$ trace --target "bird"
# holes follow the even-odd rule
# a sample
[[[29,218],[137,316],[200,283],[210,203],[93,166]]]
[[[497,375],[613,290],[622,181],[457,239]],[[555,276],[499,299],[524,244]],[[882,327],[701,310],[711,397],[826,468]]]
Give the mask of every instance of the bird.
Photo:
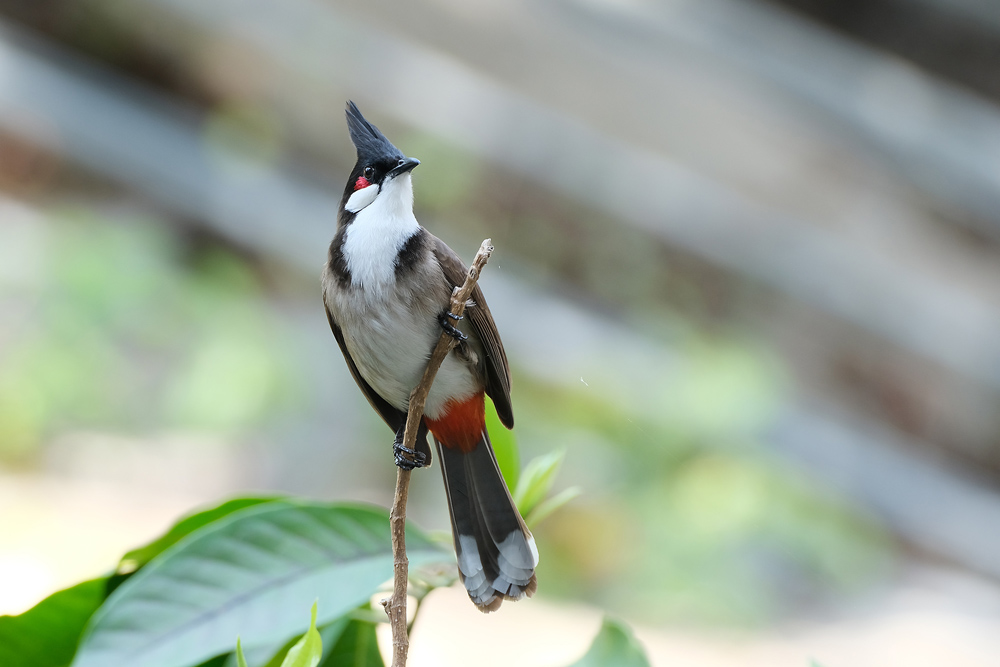
[[[367,121],[353,101],[347,101],[346,124],[358,157],[339,204],[337,226],[322,274],[323,299],[329,323],[352,376],[370,404],[394,432],[393,453],[396,465],[404,469],[429,466],[433,457],[426,436],[432,435],[444,480],[460,577],[473,603],[483,612],[496,611],[504,600],[518,600],[535,594],[538,553],[533,537],[515,505],[497,464],[485,423],[485,396],[491,397],[502,425],[513,428],[508,361],[494,319],[478,284],[460,318],[449,311],[453,289],[464,282],[468,270],[457,253],[420,225],[413,213],[412,171],[421,161],[403,155],[374,124]],[[414,450],[404,448],[403,439],[410,393],[417,385],[442,329],[458,341],[442,364],[428,394]]]

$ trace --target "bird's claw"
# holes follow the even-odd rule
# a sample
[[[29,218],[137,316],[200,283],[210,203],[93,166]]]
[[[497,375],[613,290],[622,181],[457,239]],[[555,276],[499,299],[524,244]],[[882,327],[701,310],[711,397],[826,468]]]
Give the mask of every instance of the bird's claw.
[[[395,462],[398,467],[404,470],[409,471],[415,469],[427,466],[427,458],[426,454],[404,446],[399,441],[393,443],[393,450]]]
[[[450,320],[458,321],[464,319],[464,316],[456,315],[449,311],[444,311],[439,317],[439,322],[444,331],[454,338],[456,340],[460,342],[466,341],[468,337],[451,323]]]

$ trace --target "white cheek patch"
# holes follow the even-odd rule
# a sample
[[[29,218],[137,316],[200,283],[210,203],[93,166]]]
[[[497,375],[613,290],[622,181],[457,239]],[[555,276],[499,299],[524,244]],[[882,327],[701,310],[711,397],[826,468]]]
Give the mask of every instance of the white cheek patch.
[[[378,195],[380,190],[380,186],[374,184],[354,192],[350,197],[345,205],[345,209],[350,212],[355,213],[370,205]]]
[[[404,174],[377,186],[373,185],[353,193],[345,207],[348,211],[352,202],[358,204],[354,219],[349,225],[343,247],[343,251],[353,284],[362,285],[374,294],[383,292],[395,283],[395,261],[399,251],[413,234],[419,231],[420,227],[412,212],[413,197],[409,174]]]

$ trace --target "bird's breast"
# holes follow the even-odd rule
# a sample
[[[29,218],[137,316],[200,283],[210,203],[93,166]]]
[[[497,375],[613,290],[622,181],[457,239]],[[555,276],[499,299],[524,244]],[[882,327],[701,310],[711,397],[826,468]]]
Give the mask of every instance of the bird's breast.
[[[412,271],[402,280],[393,279],[389,289],[376,290],[354,285],[327,290],[326,301],[343,333],[348,351],[362,376],[375,391],[397,409],[406,411],[410,393],[422,377],[428,358],[442,332],[437,317],[449,304],[450,290],[438,267],[427,266],[425,270]],[[483,384],[473,366],[454,352],[446,358],[435,379],[425,407],[425,414],[432,419],[438,417],[444,404],[450,400],[465,398],[481,390]]]

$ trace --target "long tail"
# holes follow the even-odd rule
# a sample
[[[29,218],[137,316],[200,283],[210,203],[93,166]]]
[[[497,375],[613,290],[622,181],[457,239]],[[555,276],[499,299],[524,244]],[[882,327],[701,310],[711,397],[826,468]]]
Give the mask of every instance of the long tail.
[[[497,610],[504,599],[516,600],[533,595],[537,587],[534,569],[538,562],[537,550],[532,536],[514,505],[498,467],[485,427],[475,447],[464,450],[444,446],[435,438],[448,498],[460,575],[471,599],[482,612]]]

